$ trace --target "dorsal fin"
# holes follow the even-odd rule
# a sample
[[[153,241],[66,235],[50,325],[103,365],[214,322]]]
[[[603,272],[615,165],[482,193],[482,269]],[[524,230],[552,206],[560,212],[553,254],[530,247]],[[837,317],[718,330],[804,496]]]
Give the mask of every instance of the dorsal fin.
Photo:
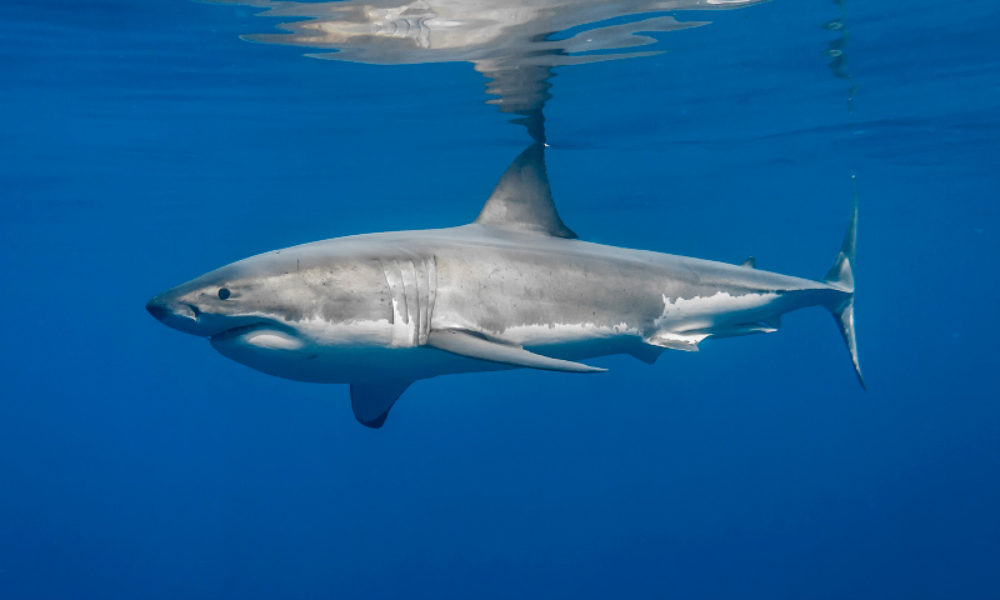
[[[536,143],[527,147],[511,164],[504,173],[478,217],[475,223],[565,238],[577,238],[576,234],[565,225],[557,213],[552,197],[545,166],[543,144]]]
[[[756,260],[754,256],[748,256],[741,264],[742,267],[752,268],[756,268]]]

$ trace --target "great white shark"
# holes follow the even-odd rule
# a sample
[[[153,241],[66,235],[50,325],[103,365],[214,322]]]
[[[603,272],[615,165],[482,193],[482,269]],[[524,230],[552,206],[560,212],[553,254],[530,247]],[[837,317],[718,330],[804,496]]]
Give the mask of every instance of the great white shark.
[[[605,370],[579,361],[624,352],[651,364],[664,349],[695,351],[705,339],[776,332],[784,313],[815,305],[828,309],[837,321],[859,380],[864,387],[855,340],[853,313],[857,202],[839,252],[823,282],[755,269],[752,258],[739,265],[580,241],[557,214],[546,176],[543,145],[533,143],[506,170],[475,222],[453,228],[375,233],[331,239],[264,253],[222,267],[153,297],[146,306],[151,314],[171,328],[206,338],[223,355],[265,373],[299,381],[349,384],[353,415],[365,426],[380,428],[400,394],[415,381],[446,374],[525,367],[575,373],[596,373]]]

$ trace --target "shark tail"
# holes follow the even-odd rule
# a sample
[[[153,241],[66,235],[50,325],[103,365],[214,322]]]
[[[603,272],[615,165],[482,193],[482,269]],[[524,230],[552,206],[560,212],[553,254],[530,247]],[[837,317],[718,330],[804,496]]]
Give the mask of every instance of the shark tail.
[[[836,301],[827,306],[837,322],[842,336],[849,351],[852,363],[858,379],[863,389],[867,389],[862,373],[858,356],[854,322],[854,282],[853,273],[856,251],[858,203],[854,179],[852,174],[852,190],[853,194],[852,215],[839,252],[833,265],[824,279],[831,287],[844,293],[838,297]]]

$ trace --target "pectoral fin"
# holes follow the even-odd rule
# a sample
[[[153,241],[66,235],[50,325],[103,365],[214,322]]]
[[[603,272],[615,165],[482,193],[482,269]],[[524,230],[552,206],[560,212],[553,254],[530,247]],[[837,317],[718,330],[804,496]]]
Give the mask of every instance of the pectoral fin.
[[[587,373],[602,372],[607,370],[575,362],[548,357],[531,352],[519,346],[508,345],[488,340],[468,331],[450,329],[433,331],[429,334],[427,345],[448,352],[466,357],[530,368],[579,373]]]
[[[352,383],[350,389],[351,403],[353,412],[357,420],[363,425],[373,428],[380,428],[384,423],[388,413],[398,398],[409,386],[413,382],[407,381],[386,381],[375,383]]]

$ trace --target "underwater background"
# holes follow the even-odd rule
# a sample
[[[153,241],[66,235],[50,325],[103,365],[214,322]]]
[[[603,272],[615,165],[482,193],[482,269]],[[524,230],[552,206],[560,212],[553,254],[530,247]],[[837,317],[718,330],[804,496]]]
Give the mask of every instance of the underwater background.
[[[556,68],[546,108],[549,177],[562,219],[585,240],[738,263],[752,253],[762,269],[820,279],[835,256],[849,213],[854,173],[860,207],[856,320],[868,391],[860,390],[834,322],[819,308],[788,315],[779,334],[707,342],[698,353],[667,352],[651,367],[624,355],[595,360],[611,372],[589,377],[524,370],[443,377],[415,383],[379,431],[357,425],[344,386],[295,383],[260,374],[217,355],[206,342],[164,328],[143,310],[151,295],[228,262],[267,250],[352,233],[451,226],[472,221],[508,162],[530,141],[525,129],[487,101],[485,78],[467,62],[383,65],[306,58],[302,47],[249,43],[240,36],[273,33],[278,22],[253,7],[168,0],[0,2],[0,304],[4,333],[0,354],[0,598],[996,598],[1000,596],[1000,381],[997,191],[1000,187],[1000,6],[995,2],[776,0],[735,10],[658,12],[711,25],[648,34],[659,55]]]

